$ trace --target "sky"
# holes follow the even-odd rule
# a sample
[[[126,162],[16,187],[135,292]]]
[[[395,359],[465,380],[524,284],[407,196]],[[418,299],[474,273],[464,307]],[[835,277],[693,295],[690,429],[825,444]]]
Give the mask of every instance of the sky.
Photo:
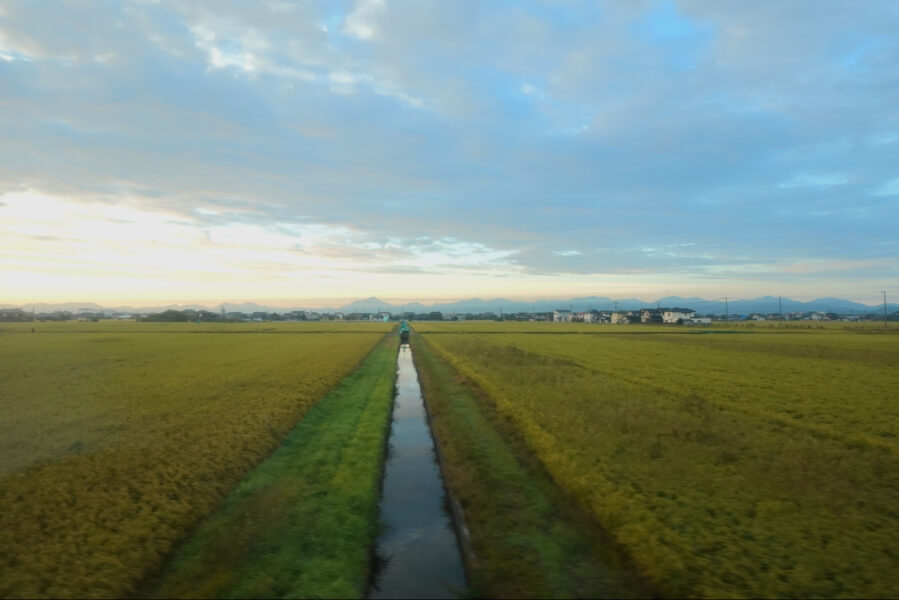
[[[724,2],[714,1],[472,1],[376,0],[306,2],[4,1],[0,2],[0,303],[87,301],[102,303],[262,301],[284,305],[375,296],[399,302],[486,298],[640,297],[840,297],[875,304],[899,288],[899,2],[866,0]]]

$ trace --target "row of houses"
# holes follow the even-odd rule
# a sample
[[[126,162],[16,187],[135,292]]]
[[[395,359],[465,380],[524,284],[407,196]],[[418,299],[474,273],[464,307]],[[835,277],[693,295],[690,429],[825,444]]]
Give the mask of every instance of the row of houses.
[[[28,321],[32,320],[32,313],[27,313],[21,309],[14,308],[16,309],[0,309],[0,322],[5,322]]]
[[[604,311],[590,311],[574,312],[570,310],[553,310],[553,322],[575,322],[620,324],[641,323],[657,323],[695,325],[711,323],[711,318],[705,317],[696,317],[696,311],[690,309],[673,307],[675,308],[646,308],[638,310]]]

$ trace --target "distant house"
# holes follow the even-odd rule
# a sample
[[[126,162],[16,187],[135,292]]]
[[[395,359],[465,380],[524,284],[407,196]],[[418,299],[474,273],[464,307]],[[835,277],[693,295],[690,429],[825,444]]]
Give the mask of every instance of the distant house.
[[[572,311],[568,310],[553,310],[553,322],[571,322],[573,317]]]
[[[693,318],[683,319],[682,323],[685,325],[707,325],[711,324],[711,318],[707,317],[691,317]]]
[[[661,309],[662,313],[662,322],[670,324],[676,324],[680,320],[690,319],[694,317],[695,311],[691,309],[681,308],[667,308]]]
[[[24,321],[31,320],[31,315],[26,313],[21,309],[0,309],[0,321]]]
[[[632,311],[615,311],[611,313],[610,320],[611,324],[627,324],[632,322],[634,315]]]
[[[660,309],[645,308],[640,310],[640,323],[663,323],[662,314]]]

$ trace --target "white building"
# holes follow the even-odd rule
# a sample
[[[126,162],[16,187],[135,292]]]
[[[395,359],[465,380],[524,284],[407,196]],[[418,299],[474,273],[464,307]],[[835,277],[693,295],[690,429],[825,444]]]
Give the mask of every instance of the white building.
[[[711,318],[707,317],[693,317],[688,319],[684,319],[683,322],[684,325],[711,325]]]
[[[611,313],[610,322],[613,324],[627,324],[630,322],[629,317],[632,316],[632,311],[615,311]]]
[[[695,310],[680,308],[671,308],[667,309],[662,309],[662,317],[663,323],[676,324],[679,320],[692,319],[695,314]]]
[[[572,312],[569,310],[553,310],[553,322],[571,322],[572,318]]]

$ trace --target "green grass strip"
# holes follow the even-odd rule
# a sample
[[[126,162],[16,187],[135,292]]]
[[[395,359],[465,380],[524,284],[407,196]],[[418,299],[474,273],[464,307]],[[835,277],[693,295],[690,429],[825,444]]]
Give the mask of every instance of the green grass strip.
[[[513,429],[494,414],[486,397],[431,351],[421,335],[413,337],[414,356],[425,400],[431,416],[431,427],[443,456],[443,473],[446,485],[461,503],[470,532],[475,558],[469,562],[470,583],[475,596],[518,598],[606,598],[653,597],[653,592],[598,526],[574,506],[572,501],[551,481],[532,454],[516,436]]]
[[[152,591],[152,597],[193,597],[216,598],[263,597],[351,598],[363,596],[368,581],[371,549],[379,530],[379,483],[393,398],[397,340],[389,335],[351,376],[347,377],[336,390],[316,405],[270,457],[258,466],[226,499],[221,509],[205,519],[172,559]]]

